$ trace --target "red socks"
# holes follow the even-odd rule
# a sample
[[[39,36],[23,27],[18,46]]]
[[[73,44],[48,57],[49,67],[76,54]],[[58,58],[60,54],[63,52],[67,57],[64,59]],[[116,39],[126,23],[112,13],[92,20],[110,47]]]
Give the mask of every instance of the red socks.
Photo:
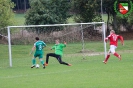
[[[107,55],[105,60],[103,61],[107,62],[110,56],[111,55]]]
[[[107,62],[110,56],[109,54],[108,54],[105,59],[104,62]],[[115,56],[119,58],[120,55],[119,54],[115,52],[114,55]]]
[[[118,55],[115,51],[114,56],[115,56],[119,58],[119,53]]]

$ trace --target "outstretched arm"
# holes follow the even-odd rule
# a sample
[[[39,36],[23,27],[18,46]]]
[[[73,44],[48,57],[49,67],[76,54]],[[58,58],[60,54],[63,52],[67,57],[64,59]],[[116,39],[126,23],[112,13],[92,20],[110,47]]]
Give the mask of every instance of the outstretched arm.
[[[120,41],[121,39],[121,44],[124,45],[124,40],[122,36],[119,36]]]
[[[55,49],[55,46],[53,46],[52,45],[51,50]]]

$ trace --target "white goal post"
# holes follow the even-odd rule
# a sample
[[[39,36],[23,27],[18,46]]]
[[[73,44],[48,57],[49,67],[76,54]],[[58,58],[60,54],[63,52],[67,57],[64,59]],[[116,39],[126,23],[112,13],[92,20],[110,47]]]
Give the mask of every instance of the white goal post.
[[[106,58],[106,42],[104,40],[106,36],[106,34],[105,30],[106,32],[105,27],[105,22],[92,22],[90,23],[77,23],[63,24],[55,24],[41,25],[31,25],[17,26],[9,26],[7,27],[8,35],[8,42],[9,56],[9,66],[12,67],[12,56],[11,41],[11,28],[29,28],[34,27],[32,28],[41,27],[48,27],[63,26],[67,26],[76,25],[80,25],[81,30],[80,28],[81,31],[82,29],[84,24],[85,25],[91,25],[100,24],[101,25],[102,33],[102,40],[104,44],[103,43],[104,47],[104,54]],[[84,49],[84,32],[82,31],[81,32],[82,38],[81,36],[82,46],[83,51]]]

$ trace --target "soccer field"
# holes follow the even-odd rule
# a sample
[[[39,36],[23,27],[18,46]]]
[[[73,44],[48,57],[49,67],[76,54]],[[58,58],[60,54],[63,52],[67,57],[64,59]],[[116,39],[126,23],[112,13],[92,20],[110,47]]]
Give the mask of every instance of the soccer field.
[[[64,61],[72,64],[72,66],[68,66],[62,65],[59,64],[56,59],[52,58],[50,58],[49,65],[44,70],[41,65],[40,68],[36,69],[36,68],[30,69],[31,64],[31,60],[32,56],[29,56],[29,53],[32,47],[32,45],[13,45],[12,47],[13,67],[9,67],[8,52],[8,46],[6,45],[0,45],[1,50],[0,51],[1,56],[0,60],[0,82],[1,88],[132,88],[133,86],[133,75],[132,77],[133,69],[133,50],[132,41],[125,41],[125,45],[121,47],[120,42],[118,47],[119,48],[115,50],[119,52],[118,53],[122,55],[122,60],[120,61],[114,56],[112,54],[107,64],[103,64],[102,61],[104,60],[103,47],[103,43],[101,42],[93,42],[86,44],[87,49],[94,52],[89,52],[84,54],[78,53],[81,49],[80,45],[79,43],[75,44],[68,44],[68,45],[64,50],[63,62]],[[49,52],[52,52],[48,49],[53,45],[46,44],[49,46],[45,49],[45,54]],[[37,59],[37,63],[39,63],[38,58]],[[108,48],[110,46],[107,46],[107,50]],[[85,59],[81,58],[85,57]],[[93,47],[96,46],[95,48]]]

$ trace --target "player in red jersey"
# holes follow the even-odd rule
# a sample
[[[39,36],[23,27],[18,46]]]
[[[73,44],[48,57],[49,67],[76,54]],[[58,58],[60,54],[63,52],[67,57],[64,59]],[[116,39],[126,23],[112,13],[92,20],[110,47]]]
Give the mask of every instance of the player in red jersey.
[[[124,41],[122,36],[115,34],[115,32],[116,31],[112,30],[111,29],[110,34],[107,38],[105,38],[106,43],[109,39],[110,41],[110,48],[106,57],[104,61],[102,62],[106,64],[109,58],[111,53],[118,58],[119,58],[120,61],[121,59],[121,55],[119,55],[119,54],[115,52],[115,48],[116,49],[118,44],[117,43],[119,38],[121,40],[121,44],[124,45]]]

